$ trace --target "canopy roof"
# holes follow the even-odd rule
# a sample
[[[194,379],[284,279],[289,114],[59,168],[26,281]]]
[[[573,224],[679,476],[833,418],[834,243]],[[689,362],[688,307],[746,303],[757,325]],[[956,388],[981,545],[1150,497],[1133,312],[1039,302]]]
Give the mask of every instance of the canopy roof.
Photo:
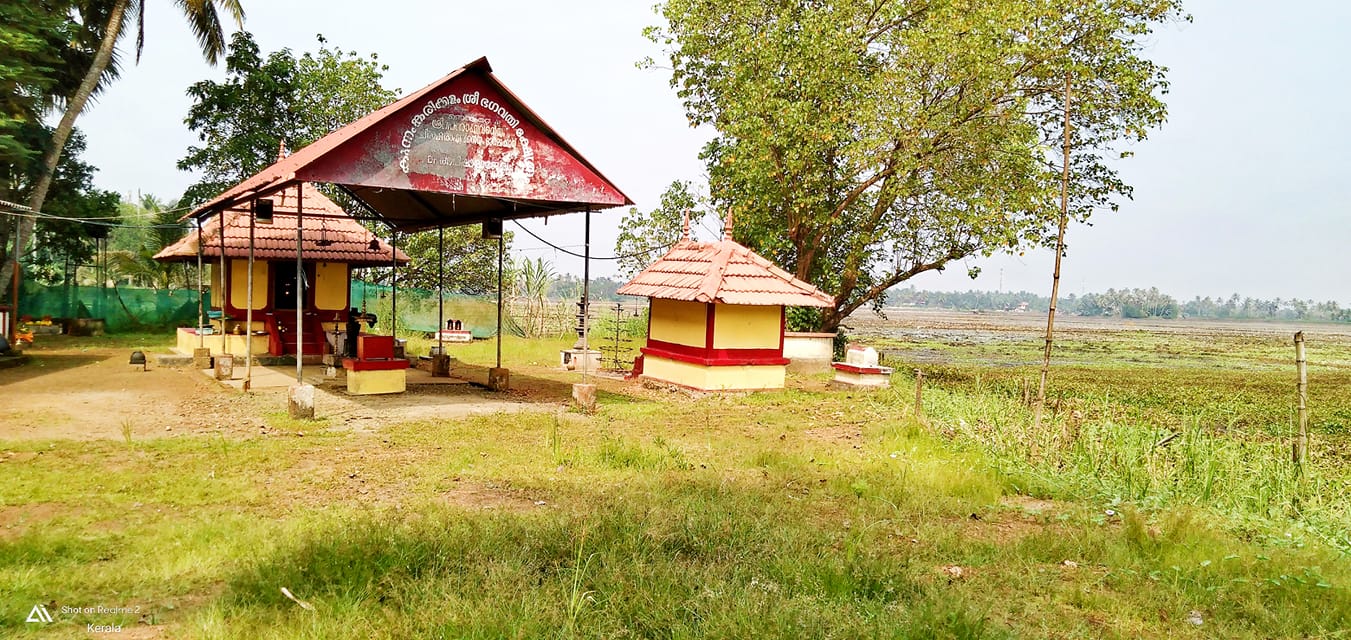
[[[633,202],[492,75],[487,58],[480,58],[426,87],[337,130],[259,172],[184,217],[207,217],[303,181],[337,184],[395,230],[406,231],[478,223],[486,220],[520,218],[629,205]]]
[[[408,263],[410,258],[401,251],[395,252],[389,244],[380,240],[311,184],[301,183],[303,211],[303,258],[313,261],[345,262],[357,266],[388,266],[396,259],[400,265]],[[295,260],[297,244],[297,188],[293,187],[270,195],[275,204],[272,224],[254,224],[254,255],[257,260]],[[248,257],[250,211],[245,207],[236,207],[203,222],[202,231],[203,257],[219,258],[222,250],[221,222],[224,218],[224,251],[228,258],[244,258]],[[198,253],[198,233],[193,230],[178,241],[166,247],[154,256],[155,261],[179,262],[196,260]]]
[[[687,220],[686,235],[663,256],[617,290],[619,294],[676,300],[739,305],[833,307],[835,303],[833,298],[810,284],[794,277],[768,260],[730,239],[730,219],[727,234],[722,240],[713,242],[696,242],[689,238]]]

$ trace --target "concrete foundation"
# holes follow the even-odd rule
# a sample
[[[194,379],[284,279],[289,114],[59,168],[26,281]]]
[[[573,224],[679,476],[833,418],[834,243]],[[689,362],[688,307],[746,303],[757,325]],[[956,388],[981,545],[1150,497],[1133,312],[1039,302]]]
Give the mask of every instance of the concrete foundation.
[[[510,371],[506,368],[495,367],[488,370],[488,384],[489,388],[495,391],[505,391],[509,389],[510,383]]]
[[[588,413],[594,412],[596,407],[597,387],[593,384],[583,384],[579,383],[572,386],[572,397],[577,403],[579,407]]]
[[[833,363],[832,366],[835,370],[834,383],[855,387],[874,388],[890,388],[890,377],[893,369],[887,367],[865,366],[857,366],[844,363]]]
[[[597,350],[583,351],[581,347],[560,351],[560,366],[568,370],[593,372],[599,369],[603,353]]]
[[[315,398],[315,389],[314,385],[297,383],[289,387],[288,394],[288,404],[289,414],[292,419],[313,419],[315,412],[314,402]]]
[[[193,364],[196,369],[207,369],[213,366],[210,348],[194,348],[192,351]]]
[[[227,354],[223,354],[215,357],[215,375],[217,380],[228,380],[233,378],[234,363],[234,359],[233,355]]]
[[[741,365],[719,366],[701,365],[649,355],[644,356],[643,377],[704,391],[780,389],[784,387],[786,366],[782,365]]]
[[[430,372],[433,377],[449,377],[450,375],[452,358],[448,355],[433,355],[431,358],[431,368]]]
[[[783,357],[790,359],[788,370],[799,373],[826,373],[830,371],[833,358],[834,334],[826,333],[784,332]]]

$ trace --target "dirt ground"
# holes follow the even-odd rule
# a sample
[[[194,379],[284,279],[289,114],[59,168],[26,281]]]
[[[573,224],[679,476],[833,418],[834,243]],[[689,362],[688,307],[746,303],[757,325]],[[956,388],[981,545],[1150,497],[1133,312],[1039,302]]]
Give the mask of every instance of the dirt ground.
[[[137,439],[195,434],[256,434],[275,427],[269,422],[286,414],[285,388],[260,389],[248,395],[229,388],[192,369],[151,367],[145,371],[128,364],[131,348],[73,347],[57,338],[29,349],[30,362],[18,367],[0,370],[0,440],[58,439],[125,439],[127,435]],[[367,431],[387,424],[439,417],[460,417],[490,413],[535,410],[555,411],[566,403],[570,392],[562,383],[522,377],[515,381],[516,391],[496,395],[469,384],[448,385],[389,396],[348,396],[333,385],[316,391],[316,409],[328,427]],[[464,374],[471,378],[479,372],[469,368]]]

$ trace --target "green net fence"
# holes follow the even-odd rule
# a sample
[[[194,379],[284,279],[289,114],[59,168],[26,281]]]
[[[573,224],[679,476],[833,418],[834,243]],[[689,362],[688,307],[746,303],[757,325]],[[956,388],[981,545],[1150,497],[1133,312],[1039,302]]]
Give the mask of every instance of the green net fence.
[[[21,298],[20,314],[36,319],[49,318],[103,318],[105,330],[111,332],[127,332],[167,330],[179,326],[193,326],[198,316],[198,293],[194,290],[83,286],[46,286],[25,284]],[[210,304],[209,295],[206,304]]]
[[[26,283],[21,300],[21,314],[35,318],[102,318],[105,331],[116,333],[168,331],[181,326],[195,326],[198,318],[198,292],[194,289],[157,289],[128,287],[48,286]],[[372,332],[387,333],[390,329],[391,308],[398,304],[397,332],[403,336],[435,332],[438,327],[438,307],[436,291],[401,287],[394,293],[390,287],[352,280],[350,291],[350,305],[376,315],[378,320]],[[503,329],[505,334],[523,337],[555,337],[575,334],[577,307],[574,301],[510,299],[504,301]],[[446,294],[441,315],[446,320],[459,320],[463,329],[481,339],[496,336],[497,300],[494,294],[479,296]],[[591,324],[593,334],[615,332],[609,323],[624,321],[624,334],[641,333],[645,320],[637,320],[642,303],[625,304],[622,312],[612,312],[613,303],[593,302]],[[211,303],[208,291],[204,307],[210,309]]]

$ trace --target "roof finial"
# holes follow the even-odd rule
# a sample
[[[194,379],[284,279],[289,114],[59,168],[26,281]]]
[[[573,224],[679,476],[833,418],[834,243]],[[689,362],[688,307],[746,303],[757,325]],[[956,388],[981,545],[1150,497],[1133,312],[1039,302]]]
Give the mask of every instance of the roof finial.
[[[724,230],[724,240],[733,241],[733,209],[729,205],[729,207],[725,221]]]
[[[284,138],[279,141],[279,150],[277,158],[277,162],[279,162],[286,158],[287,154],[287,150]]]
[[[683,211],[683,231],[682,240],[688,241],[690,238],[690,212],[688,208]]]

